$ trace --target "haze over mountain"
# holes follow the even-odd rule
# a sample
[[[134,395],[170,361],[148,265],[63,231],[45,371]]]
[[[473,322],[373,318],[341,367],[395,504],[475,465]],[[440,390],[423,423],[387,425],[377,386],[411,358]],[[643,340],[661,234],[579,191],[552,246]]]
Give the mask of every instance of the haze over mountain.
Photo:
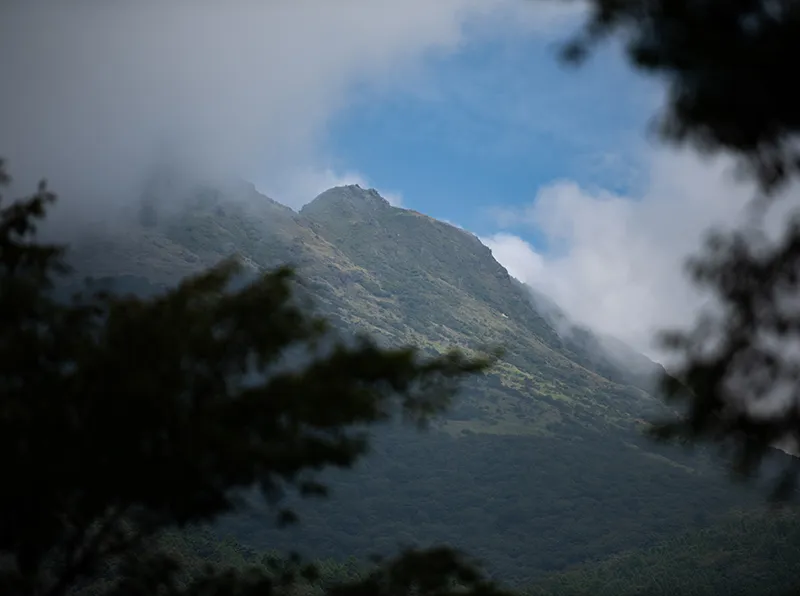
[[[501,345],[508,351],[503,363],[507,383],[540,391],[545,395],[562,395],[557,378],[571,377],[572,394],[579,390],[587,398],[566,409],[553,404],[553,417],[570,416],[573,409],[591,409],[600,403],[598,395],[618,394],[631,402],[612,417],[618,424],[636,417],[653,405],[640,369],[657,366],[641,355],[572,324],[551,300],[514,280],[475,235],[412,210],[394,207],[374,190],[353,185],[328,189],[297,212],[257,192],[251,184],[239,183],[222,188],[190,184],[162,170],[147,183],[137,215],[140,226],[114,229],[114,237],[95,237],[75,246],[80,269],[93,276],[128,274],[166,284],[234,254],[256,271],[287,263],[294,265],[300,277],[312,285],[321,310],[346,326],[376,334],[394,343],[410,343],[436,350],[452,344],[470,349]],[[635,367],[621,361],[623,353],[635,359]]]
[[[310,507],[298,504],[302,525],[289,530],[273,530],[257,510],[225,520],[217,530],[257,549],[297,549],[314,556],[339,558],[391,552],[401,543],[456,545],[485,561],[495,575],[519,585],[566,567],[654,544],[680,532],[710,524],[734,507],[755,503],[750,492],[731,488],[714,459],[704,452],[693,454],[652,443],[641,436],[642,423],[666,410],[648,388],[657,365],[620,343],[571,324],[555,304],[511,277],[475,235],[418,212],[394,207],[376,192],[353,185],[328,189],[297,212],[257,192],[251,184],[239,183],[220,187],[182,183],[163,173],[149,182],[127,225],[85,236],[72,250],[72,262],[80,273],[125,292],[152,293],[235,254],[255,273],[286,263],[296,266],[299,290],[312,298],[316,308],[344,333],[366,332],[389,344],[411,344],[432,352],[454,347],[471,350],[500,346],[506,351],[494,369],[465,383],[454,410],[433,422],[430,432],[421,435],[393,426],[375,435],[373,455],[348,474],[330,473],[333,498]]]

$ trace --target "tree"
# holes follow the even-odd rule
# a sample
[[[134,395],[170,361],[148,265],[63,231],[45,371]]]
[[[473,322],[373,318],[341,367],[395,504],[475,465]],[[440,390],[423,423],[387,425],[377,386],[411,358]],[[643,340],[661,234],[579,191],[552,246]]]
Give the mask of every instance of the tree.
[[[0,593],[12,595],[60,596],[93,586],[97,577],[112,578],[102,591],[117,595],[281,593],[274,576],[230,571],[177,582],[181,569],[178,559],[156,548],[158,536],[166,530],[206,522],[237,508],[242,491],[255,487],[276,504],[284,490],[296,490],[305,495],[324,495],[325,487],[315,480],[315,473],[328,466],[349,467],[368,450],[368,428],[399,416],[420,424],[447,406],[460,377],[487,367],[487,358],[469,358],[457,352],[425,360],[412,348],[382,349],[366,337],[348,343],[333,334],[323,321],[306,312],[293,297],[291,271],[282,268],[231,288],[238,270],[234,262],[226,262],[151,299],[85,292],[66,302],[53,297],[57,278],[69,274],[63,247],[36,242],[36,225],[55,198],[43,182],[34,196],[0,208],[0,504]],[[387,573],[406,563],[405,580],[418,587],[433,586],[428,593],[455,579],[478,594],[494,589],[453,551],[408,552],[382,569]],[[291,511],[279,510],[279,521],[292,521]],[[2,183],[9,182],[0,162]],[[431,568],[440,583],[430,581]]]
[[[627,43],[627,53],[632,64],[645,72],[661,76],[667,83],[669,92],[666,110],[656,122],[659,131],[665,139],[679,142],[688,141],[705,151],[731,151],[740,156],[766,189],[772,189],[786,181],[787,175],[800,172],[800,153],[796,142],[800,126],[800,91],[794,83],[795,58],[800,50],[800,3],[796,0],[590,0],[591,14],[581,33],[565,46],[564,56],[569,62],[579,63],[599,41],[618,35]]]
[[[800,174],[800,90],[795,83],[793,62],[800,53],[800,3],[796,0],[591,0],[591,15],[581,33],[565,47],[565,58],[578,64],[598,41],[617,35],[626,41],[628,56],[635,67],[664,77],[669,89],[667,107],[656,123],[662,138],[672,142],[687,142],[705,152],[729,152],[741,158],[746,173],[760,182],[760,207],[769,207],[777,192]],[[797,347],[800,336],[800,313],[796,299],[800,290],[800,218],[790,218],[779,241],[769,241],[765,235],[744,229],[725,234],[711,233],[705,250],[689,264],[690,274],[717,297],[722,308],[716,316],[703,316],[694,330],[665,333],[665,344],[683,356],[684,364],[663,380],[667,398],[686,406],[685,416],[654,427],[656,437],[718,442],[735,448],[735,468],[744,474],[757,470],[765,454],[776,444],[800,447],[800,361]],[[797,463],[787,467],[776,489],[784,495],[796,481]]]

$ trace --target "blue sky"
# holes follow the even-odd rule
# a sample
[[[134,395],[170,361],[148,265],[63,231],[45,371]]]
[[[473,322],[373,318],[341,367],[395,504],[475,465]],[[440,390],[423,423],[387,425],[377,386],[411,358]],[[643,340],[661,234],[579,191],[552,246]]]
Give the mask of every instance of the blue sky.
[[[362,90],[351,104],[334,118],[327,142],[327,151],[336,158],[335,169],[362,172],[375,187],[402,193],[403,206],[458,223],[481,236],[496,231],[498,225],[486,214],[493,206],[530,204],[539,188],[559,179],[570,179],[584,186],[628,193],[641,183],[639,156],[647,122],[653,111],[653,84],[631,70],[616,49],[604,48],[580,69],[566,68],[556,59],[557,43],[540,37],[515,35],[505,39],[480,40],[451,55],[427,61],[423,76],[405,93]],[[529,230],[526,236],[536,242],[536,234]]]
[[[746,195],[723,184],[719,167],[705,167],[691,151],[665,151],[646,133],[665,92],[661,84],[630,68],[619,46],[603,46],[581,68],[568,68],[557,59],[558,44],[570,34],[538,31],[470,39],[459,50],[428,58],[407,83],[358,88],[331,120],[323,148],[336,172],[355,172],[378,190],[402,196],[402,205],[459,225],[478,235],[511,274],[550,295],[578,322],[620,338],[653,357],[664,357],[653,341],[657,331],[689,322],[703,300],[684,276],[683,261],[698,246],[708,225],[729,220]]]
[[[682,262],[697,246],[708,225],[729,220],[749,194],[724,182],[721,166],[701,163],[691,152],[659,151],[644,138],[648,120],[655,112],[663,89],[629,68],[617,50],[606,47],[579,70],[565,69],[556,58],[556,45],[581,23],[581,3],[544,0],[323,0],[200,2],[143,0],[96,9],[93,3],[0,3],[0,80],[13,82],[0,96],[0,155],[7,158],[17,185],[26,192],[44,175],[69,206],[64,216],[84,225],[88,217],[117,216],[139,186],[166,145],[198,177],[246,178],[268,195],[296,209],[333,184],[359,181],[401,201],[404,206],[458,224],[478,235],[511,274],[549,294],[575,319],[646,350],[654,330],[688,321],[699,303],[683,276]]]

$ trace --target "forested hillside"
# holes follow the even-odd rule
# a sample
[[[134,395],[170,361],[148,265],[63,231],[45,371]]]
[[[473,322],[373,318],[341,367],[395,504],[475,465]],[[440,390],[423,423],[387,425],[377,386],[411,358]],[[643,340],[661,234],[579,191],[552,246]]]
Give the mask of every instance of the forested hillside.
[[[757,508],[750,511],[734,511],[707,528],[684,532],[648,548],[624,551],[599,561],[576,566],[566,571],[549,575],[540,581],[518,587],[519,596],[617,596],[685,594],[691,596],[790,596],[798,593],[800,570],[800,518],[792,511],[769,511]],[[268,566],[271,558],[281,553],[245,547],[230,536],[220,536],[204,529],[181,534],[170,534],[165,541],[174,552],[179,552],[195,570],[208,563],[242,568],[249,565]],[[371,564],[353,557],[318,561],[321,577],[307,591],[313,593],[328,582],[348,580],[362,576],[371,568]]]
[[[655,595],[724,596],[730,595],[785,596],[800,593],[800,519],[795,512],[751,511],[734,513],[710,528],[682,534],[650,548],[621,553],[599,563],[584,565],[550,577],[530,589],[530,596],[557,594],[580,596],[631,596],[641,594]]]

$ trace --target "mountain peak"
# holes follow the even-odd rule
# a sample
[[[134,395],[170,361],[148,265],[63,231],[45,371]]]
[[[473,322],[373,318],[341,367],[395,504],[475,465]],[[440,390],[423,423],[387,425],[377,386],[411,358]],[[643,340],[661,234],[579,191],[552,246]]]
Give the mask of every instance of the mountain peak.
[[[391,204],[374,189],[365,189],[357,184],[329,188],[301,209],[301,214],[319,214],[332,211],[339,215],[349,214],[368,213],[391,208]]]

